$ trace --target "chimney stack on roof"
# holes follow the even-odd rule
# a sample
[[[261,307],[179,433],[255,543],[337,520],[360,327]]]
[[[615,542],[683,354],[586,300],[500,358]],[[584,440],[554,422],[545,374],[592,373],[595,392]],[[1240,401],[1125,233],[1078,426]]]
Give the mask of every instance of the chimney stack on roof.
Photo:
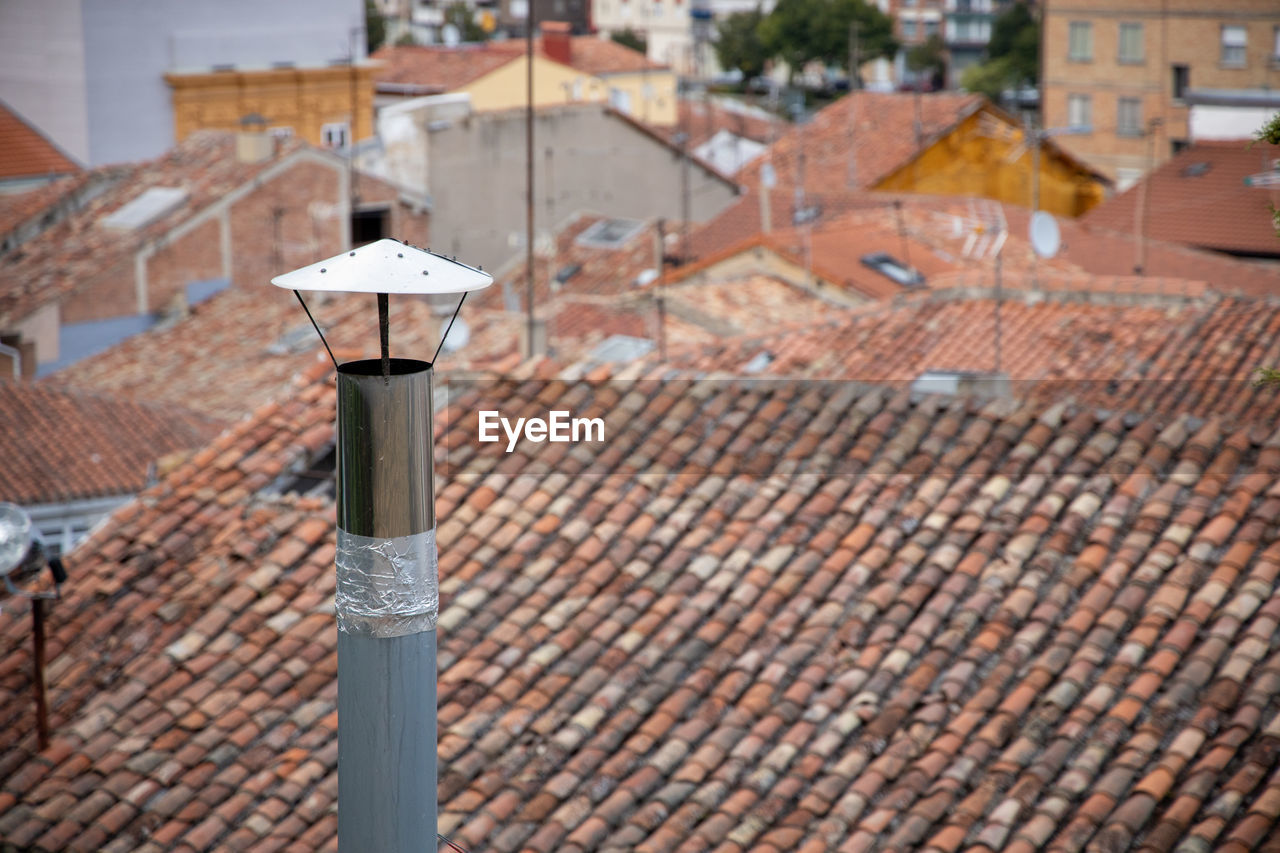
[[[263,162],[274,156],[274,140],[268,132],[266,119],[256,113],[251,113],[241,118],[241,127],[236,138],[236,156],[241,163],[256,163]]]
[[[571,66],[572,53],[571,30],[571,24],[567,22],[555,21],[546,21],[541,23],[541,35],[543,52],[551,59]]]

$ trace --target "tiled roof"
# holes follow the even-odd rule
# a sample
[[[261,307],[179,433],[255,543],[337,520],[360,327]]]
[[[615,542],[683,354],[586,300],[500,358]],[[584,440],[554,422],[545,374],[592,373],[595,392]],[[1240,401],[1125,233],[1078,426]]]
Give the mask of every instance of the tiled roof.
[[[668,71],[668,67],[648,59],[644,53],[617,43],[608,38],[585,35],[571,37],[570,65],[579,70],[595,76],[622,73],[633,73],[649,70]]]
[[[485,42],[481,44],[470,44],[453,47],[439,46],[383,46],[370,57],[382,64],[375,72],[375,83],[409,84],[425,87],[439,93],[449,92],[465,86],[514,60],[523,52],[496,47],[494,43]]]
[[[1082,221],[1091,227],[1132,234],[1136,233],[1136,211],[1145,191],[1143,232],[1152,239],[1242,254],[1280,255],[1280,237],[1276,233],[1271,214],[1271,206],[1280,202],[1280,185],[1268,187],[1245,186],[1244,180],[1250,175],[1275,172],[1274,163],[1280,155],[1280,146],[1240,140],[1198,142],[1184,149],[1126,191],[1087,212]]]
[[[243,163],[235,155],[235,134],[215,131],[198,131],[162,157],[142,163],[96,169],[91,176],[105,188],[77,210],[5,256],[0,286],[0,326],[22,318],[40,305],[115,269],[123,276],[133,275],[133,252],[186,217],[228,194],[289,154],[302,148],[305,144],[295,139],[280,141],[274,158],[258,163]],[[107,229],[101,220],[140,197],[148,188],[181,188],[187,195],[179,205],[141,228],[125,231]]]
[[[838,100],[816,113],[810,121],[802,125],[793,125],[773,146],[767,161],[773,164],[779,187],[788,188],[800,184],[800,169],[804,170],[803,183],[806,190],[815,193],[831,192],[835,188],[854,189],[871,187],[916,156],[920,150],[984,105],[985,101],[982,95],[953,93],[913,94],[857,91]],[[856,112],[856,186],[847,186],[850,145],[850,109]],[[742,181],[754,186],[758,183],[763,160],[747,165],[741,172]],[[916,126],[917,104],[919,108],[919,133]]]
[[[613,453],[562,452],[538,467],[527,445],[502,458],[477,456],[467,398],[455,399],[441,426],[439,666],[441,830],[471,851],[705,850],[748,851],[993,850],[1278,849],[1280,718],[1280,580],[1280,436],[1219,420],[1155,423],[1086,409],[931,399],[858,386],[777,382],[628,384],[515,380],[501,392],[509,417],[540,413],[558,404],[618,425]],[[333,506],[265,495],[260,490],[304,454],[321,450],[332,434],[333,384],[315,373],[290,394],[229,431],[116,516],[71,560],[72,582],[49,616],[54,743],[35,757],[23,612],[0,614],[0,838],[19,847],[76,850],[335,849],[336,746]]]
[[[0,100],[0,150],[5,154],[0,160],[0,181],[66,174],[80,171],[79,167],[53,143],[8,107],[4,102]]]
[[[204,446],[218,431],[219,424],[185,409],[117,400],[78,390],[0,380],[0,443],[4,457],[0,469],[0,501],[36,504],[129,494],[140,490],[147,484],[148,468],[168,454]]]
[[[453,91],[485,76],[526,53],[524,38],[451,46],[384,46],[371,56],[384,66],[375,72],[375,82],[380,83],[417,85],[441,93]],[[597,76],[618,73],[632,73],[647,70],[667,70],[666,66],[651,61],[643,54],[609,40],[590,36],[572,37],[570,66],[586,74]],[[549,58],[540,40],[536,48],[538,56]]]
[[[1076,220],[1061,218],[1058,223],[1062,238],[1062,246],[1058,257],[1096,275],[1132,275],[1140,255],[1146,277],[1203,281],[1221,293],[1258,297],[1280,296],[1280,269],[1273,265],[1239,260],[1216,252],[1154,239],[1139,240],[1132,234],[1111,231]],[[1003,205],[1011,235],[1026,235],[1030,212],[1025,208]]]
[[[218,419],[234,420],[275,399],[286,390],[294,374],[312,364],[324,349],[293,294],[265,284],[255,287],[231,288],[192,308],[190,316],[179,322],[136,335],[99,354],[76,363],[53,375],[49,381],[107,392],[122,397],[181,405]],[[327,298],[308,294],[308,305],[323,329],[330,346],[351,356],[376,354],[378,345],[376,309],[371,301],[358,295],[338,294]],[[434,349],[438,319],[427,304],[412,298],[391,299],[392,354],[429,359]]]
[[[1204,417],[1216,414],[1265,423],[1280,419],[1280,393],[1252,386],[1256,367],[1280,365],[1280,302],[1215,297],[1190,300],[1157,294],[1110,296],[1104,292],[1055,297],[1041,292],[1011,292],[998,304],[987,291],[985,297],[951,293],[919,294],[838,314],[823,324],[773,335],[747,336],[672,353],[669,365],[684,371],[737,373],[748,363],[767,353],[763,375],[870,382],[909,382],[930,370],[983,372],[996,370],[997,337],[1002,348],[1000,369],[1014,379],[1014,393],[1021,397],[1069,396],[1101,406],[1164,416],[1181,413]]]
[[[67,177],[56,179],[39,187],[24,192],[0,194],[0,240],[15,230],[43,214],[52,206],[86,184],[85,178]]]
[[[765,144],[771,142],[775,134],[780,136],[791,126],[778,117],[770,120],[763,111],[753,107],[730,108],[716,98],[712,100],[681,98],[678,104],[678,120],[675,126],[655,126],[654,130],[675,143],[677,134],[684,132],[689,134],[688,147],[694,148],[708,141],[718,132],[724,130],[741,137]]]
[[[1058,221],[1063,243],[1056,259],[1032,261],[1028,236],[1029,210],[1018,206],[987,201],[925,195],[834,191],[805,193],[804,203],[814,214],[812,229],[835,227],[843,220],[856,221],[859,215],[896,224],[895,204],[901,204],[908,234],[954,256],[963,255],[967,232],[956,236],[978,220],[1004,217],[1008,235],[1002,255],[1007,287],[1020,288],[1018,274],[1046,276],[1054,272],[1087,273],[1094,281],[1080,275],[1045,278],[1044,283],[1056,289],[1095,291],[1119,284],[1121,292],[1144,291],[1194,295],[1206,286],[1221,293],[1259,297],[1280,295],[1280,270],[1269,265],[1242,261],[1217,253],[1150,239],[1142,242],[1147,282],[1133,277],[1139,242],[1132,236],[1091,227],[1065,218]],[[706,262],[759,238],[762,229],[761,206],[758,189],[744,195],[713,219],[691,230],[689,243],[692,260]],[[796,211],[796,198],[792,190],[775,189],[770,193],[773,228],[786,228]],[[993,287],[991,264],[981,265],[988,280],[983,286]]]

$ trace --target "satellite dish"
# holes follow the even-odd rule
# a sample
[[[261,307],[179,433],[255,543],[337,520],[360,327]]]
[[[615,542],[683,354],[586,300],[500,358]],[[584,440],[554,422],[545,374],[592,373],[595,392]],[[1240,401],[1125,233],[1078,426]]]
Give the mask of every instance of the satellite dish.
[[[1061,237],[1059,227],[1055,219],[1050,213],[1043,211],[1036,211],[1031,217],[1029,229],[1029,235],[1033,249],[1037,255],[1043,258],[1051,258],[1055,256],[1061,247]]]
[[[461,350],[470,342],[470,328],[463,318],[459,316],[453,321],[453,325],[442,343],[442,350],[446,353],[455,353]]]
[[[459,45],[461,41],[461,33],[458,27],[451,23],[446,23],[442,28],[441,34],[443,43],[447,46],[452,47]]]
[[[777,183],[777,178],[775,170],[771,163],[765,163],[761,168],[760,176],[762,185],[767,189],[771,189],[775,187]]]
[[[19,507],[11,503],[0,503],[0,576],[6,576],[25,561],[31,545],[31,521],[28,515]]]

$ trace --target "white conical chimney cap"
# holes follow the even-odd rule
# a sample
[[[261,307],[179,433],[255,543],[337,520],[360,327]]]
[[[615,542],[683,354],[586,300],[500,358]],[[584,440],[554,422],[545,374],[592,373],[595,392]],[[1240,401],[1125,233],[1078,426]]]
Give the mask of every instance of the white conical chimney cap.
[[[275,277],[271,280],[272,284],[285,289],[312,291],[332,291],[389,294],[444,294],[468,292],[485,288],[494,283],[491,275],[450,258],[387,238]]]

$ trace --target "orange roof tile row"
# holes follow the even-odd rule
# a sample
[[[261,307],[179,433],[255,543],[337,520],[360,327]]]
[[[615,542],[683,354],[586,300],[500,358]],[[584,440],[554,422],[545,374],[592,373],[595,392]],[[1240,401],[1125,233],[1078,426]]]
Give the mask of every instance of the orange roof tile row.
[[[1142,213],[1141,232],[1152,239],[1236,253],[1280,256],[1280,240],[1272,220],[1271,208],[1280,202],[1280,185],[1247,186],[1245,179],[1257,175],[1276,177],[1280,146],[1248,140],[1198,142],[1181,151],[1129,189],[1089,211],[1081,220],[1091,227],[1129,234],[1138,233],[1139,207]]]
[[[4,152],[0,160],[0,181],[15,179],[43,177],[79,172],[80,167],[54,144],[0,100],[0,151]]]
[[[118,400],[75,389],[0,380],[0,446],[5,449],[0,471],[0,500],[31,505],[131,494],[146,486],[149,470],[162,456],[203,446],[221,429],[218,422],[183,408]]]
[[[512,418],[559,407],[608,418],[614,429],[605,449],[526,444],[496,457],[475,442],[475,402],[464,385],[440,417],[439,828],[470,852],[696,849],[769,851],[1173,849],[1276,850],[1280,779],[1272,760],[1280,733],[1280,547],[1269,533],[1280,519],[1280,436],[1220,418],[1159,424],[1086,408],[925,398],[860,385],[785,382],[562,380],[525,373],[484,391]],[[332,504],[265,493],[275,477],[331,440],[333,378],[319,368],[116,514],[70,561],[73,581],[48,616],[53,745],[36,756],[22,611],[0,614],[0,838],[17,847],[75,850],[336,850],[337,766]]]
[[[411,84],[442,93],[459,89],[524,55],[526,43],[522,38],[452,46],[407,46],[399,45],[382,47],[371,56],[383,65],[375,74],[376,83]],[[570,39],[570,66],[586,74],[594,76],[650,70],[667,70],[665,66],[648,60],[644,54],[607,39],[590,36],[577,36]],[[539,56],[550,59],[540,39],[535,49]]]

